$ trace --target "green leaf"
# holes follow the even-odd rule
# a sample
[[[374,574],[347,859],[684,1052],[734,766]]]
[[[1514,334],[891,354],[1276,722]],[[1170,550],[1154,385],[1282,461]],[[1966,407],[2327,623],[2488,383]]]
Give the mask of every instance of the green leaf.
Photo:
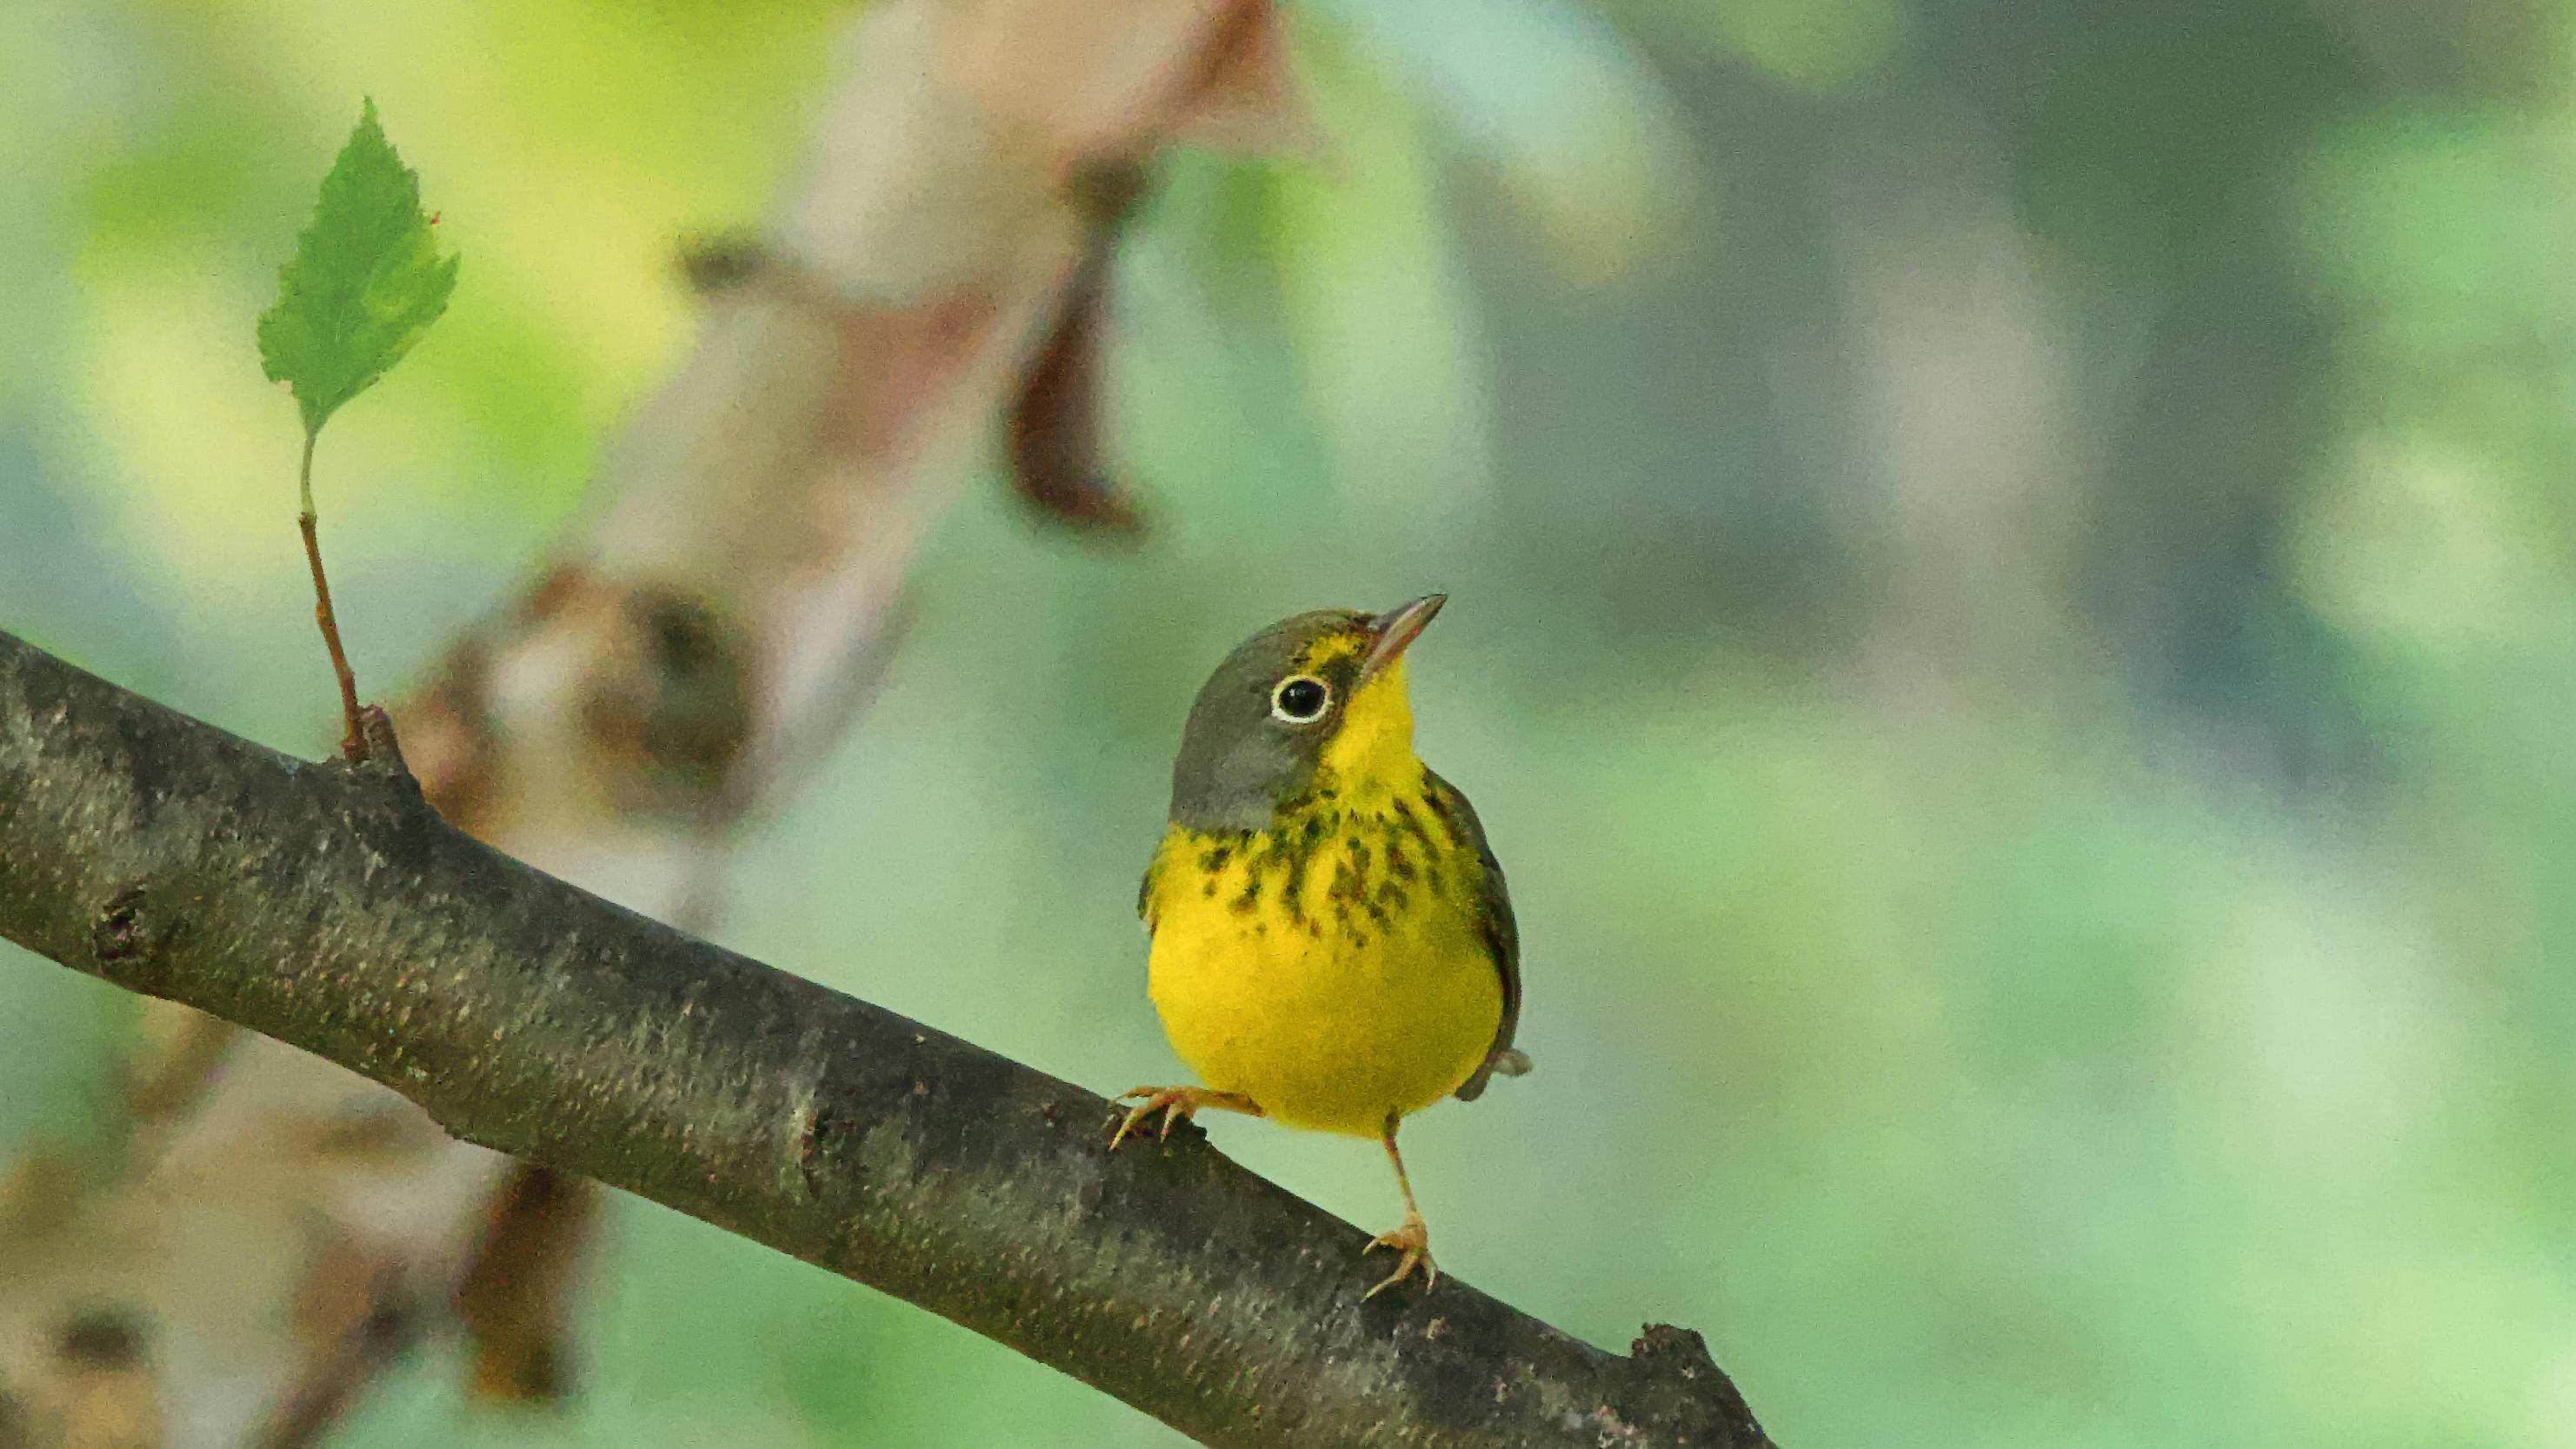
[[[439,255],[430,219],[420,208],[417,175],[404,165],[383,133],[371,99],[321,187],[313,219],[300,237],[295,257],[280,268],[280,298],[258,320],[257,337],[264,371],[271,380],[288,383],[300,407],[308,439],[342,405],[371,385],[406,354],[444,310],[455,283],[457,257]]]

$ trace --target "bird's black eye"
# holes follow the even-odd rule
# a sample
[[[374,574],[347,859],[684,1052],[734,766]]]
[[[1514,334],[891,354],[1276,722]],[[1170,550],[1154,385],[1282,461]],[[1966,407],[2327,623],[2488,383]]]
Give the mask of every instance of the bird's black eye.
[[[1301,724],[1312,722],[1324,714],[1330,703],[1330,689],[1323,681],[1308,675],[1298,675],[1284,681],[1273,691],[1272,702],[1274,717],[1290,723]]]

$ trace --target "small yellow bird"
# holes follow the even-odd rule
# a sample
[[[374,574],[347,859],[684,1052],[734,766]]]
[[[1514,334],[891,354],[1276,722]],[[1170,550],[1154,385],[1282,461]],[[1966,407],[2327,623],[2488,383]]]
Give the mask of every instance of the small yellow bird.
[[[1138,907],[1150,934],[1149,990],[1174,1050],[1206,1086],[1136,1087],[1111,1149],[1158,1110],[1163,1129],[1205,1107],[1271,1117],[1293,1126],[1379,1138],[1393,1164],[1406,1209],[1403,1224],[1370,1244],[1401,1251],[1394,1273],[1368,1291],[1371,1297],[1421,1268],[1427,1286],[1437,1282],[1426,1231],[1395,1143],[1400,1119],[1451,1094],[1473,1101],[1494,1074],[1521,1075],[1529,1059],[1513,1046],[1520,1004],[1517,932],[1502,873],[1468,800],[1415,757],[1403,654],[1446,600],[1433,594],[1377,616],[1335,610],[1298,614],[1254,635],[1220,663],[1190,710],[1176,762],[1169,825],[1143,881]]]

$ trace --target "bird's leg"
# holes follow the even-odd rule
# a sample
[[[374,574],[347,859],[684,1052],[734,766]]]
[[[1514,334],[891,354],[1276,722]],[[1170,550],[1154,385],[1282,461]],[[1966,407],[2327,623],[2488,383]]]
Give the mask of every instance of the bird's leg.
[[[1117,1095],[1115,1102],[1141,1097],[1141,1103],[1128,1111],[1109,1144],[1112,1151],[1143,1121],[1159,1110],[1164,1114],[1158,1138],[1167,1138],[1175,1120],[1189,1120],[1198,1109],[1213,1108],[1234,1111],[1258,1117],[1265,1115],[1262,1108],[1246,1095],[1191,1086],[1148,1087],[1140,1086]]]
[[[1418,1209],[1395,1140],[1400,1114],[1390,1111],[1380,1138],[1393,1166],[1405,1204],[1405,1217],[1399,1228],[1377,1237],[1369,1245],[1369,1251],[1382,1246],[1400,1251],[1401,1256],[1393,1272],[1364,1295],[1371,1298],[1409,1276],[1417,1266],[1422,1270],[1425,1289],[1436,1286],[1438,1271],[1429,1253],[1427,1226]]]

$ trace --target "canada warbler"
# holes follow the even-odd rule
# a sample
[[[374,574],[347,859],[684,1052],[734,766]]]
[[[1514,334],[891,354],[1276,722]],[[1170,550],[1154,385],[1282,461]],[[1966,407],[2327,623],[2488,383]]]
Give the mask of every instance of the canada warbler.
[[[1138,905],[1150,935],[1149,990],[1174,1050],[1206,1086],[1137,1087],[1111,1148],[1158,1110],[1164,1131],[1203,1107],[1239,1111],[1301,1127],[1379,1138],[1393,1163],[1406,1210],[1402,1225],[1371,1243],[1401,1251],[1395,1270],[1369,1297],[1422,1268],[1426,1285],[1437,1282],[1426,1233],[1395,1143],[1400,1119],[1450,1094],[1473,1101],[1496,1072],[1518,1076],[1530,1064],[1512,1045],[1520,1006],[1517,932],[1502,874],[1467,799],[1415,757],[1402,655],[1445,601],[1433,594],[1379,615],[1320,610],[1282,620],[1244,642],[1216,668],[1189,713],[1175,767],[1169,825],[1143,881]]]

